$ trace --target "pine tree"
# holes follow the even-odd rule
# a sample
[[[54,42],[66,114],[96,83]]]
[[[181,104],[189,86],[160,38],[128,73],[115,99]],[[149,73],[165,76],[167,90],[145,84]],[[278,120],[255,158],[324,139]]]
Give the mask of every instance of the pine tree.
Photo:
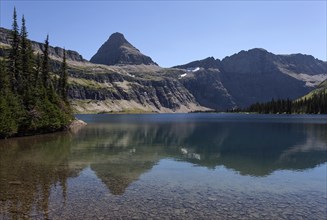
[[[0,61],[0,88],[1,94],[3,94],[7,92],[10,88],[9,82],[9,78],[8,73],[5,66],[5,60],[4,62],[1,58]]]
[[[21,95],[23,95],[26,102],[28,102],[30,98],[33,87],[32,83],[31,83],[33,79],[33,73],[32,75],[33,69],[33,52],[31,46],[30,41],[27,39],[28,35],[26,27],[24,15],[23,14],[22,21],[22,25],[20,37],[20,48],[19,55],[20,53],[21,79],[21,83],[22,83],[21,87],[22,91],[21,90]]]
[[[49,35],[47,35],[45,42],[43,53],[42,69],[41,73],[42,77],[42,81],[44,88],[48,89],[49,87],[50,89],[50,84],[49,67],[49,54],[48,50],[49,46]]]
[[[12,92],[10,88],[9,77],[4,61],[0,60],[0,95],[1,93],[0,100],[0,138],[5,138],[17,132],[18,127],[15,115],[18,111],[19,110],[15,108],[17,103],[17,99],[14,98]]]
[[[19,28],[17,23],[17,19],[16,8],[14,8],[13,19],[12,29],[11,34],[11,48],[9,56],[9,63],[8,68],[10,75],[11,86],[14,91],[18,91],[18,85],[20,84],[19,65],[19,40],[20,42],[19,35]]]
[[[41,79],[40,81],[41,67],[41,58],[39,53],[37,53],[35,63],[35,68],[34,72],[33,85],[39,90],[42,85],[42,83],[40,83]]]
[[[319,114],[326,114],[327,100],[327,96],[325,92],[317,92],[319,93],[314,93],[310,98],[306,98],[294,101],[289,100],[291,99],[283,100],[279,100],[275,101],[273,98],[272,101],[265,103],[257,103],[252,105],[245,110],[245,111],[261,113],[275,113],[273,114],[280,113],[285,113],[289,114],[294,113]]]
[[[66,56],[66,52],[64,48],[63,53],[63,59],[61,68],[60,73],[59,84],[58,88],[59,86],[58,92],[59,90],[59,94],[64,101],[67,101],[68,85],[68,81],[67,83],[68,77],[67,71]]]
[[[0,60],[0,138],[4,138],[15,135],[23,135],[57,131],[66,128],[73,118],[69,104],[66,99],[67,95],[67,69],[66,58],[64,54],[61,70],[60,79],[60,91],[56,92],[53,86],[53,81],[50,76],[49,40],[47,35],[44,48],[42,62],[39,54],[35,59],[30,42],[27,38],[28,35],[24,15],[22,18],[22,26],[20,36],[18,33],[16,10],[14,10],[14,16],[11,46],[11,50],[8,59]],[[8,70],[3,63],[7,60]]]

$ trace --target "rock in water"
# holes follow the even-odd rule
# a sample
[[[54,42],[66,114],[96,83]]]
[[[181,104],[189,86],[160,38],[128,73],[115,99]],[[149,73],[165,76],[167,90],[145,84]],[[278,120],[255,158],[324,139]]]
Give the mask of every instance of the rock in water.
[[[75,119],[75,121],[74,119],[70,125],[69,125],[68,129],[74,133],[77,133],[80,128],[87,125],[87,123],[81,120],[77,119]]]

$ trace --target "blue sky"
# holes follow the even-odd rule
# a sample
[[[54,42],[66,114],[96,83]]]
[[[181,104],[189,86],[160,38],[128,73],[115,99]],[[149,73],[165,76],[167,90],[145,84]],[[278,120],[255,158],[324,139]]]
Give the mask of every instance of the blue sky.
[[[13,9],[15,5],[20,18],[23,13],[26,19],[29,36],[32,40],[44,41],[46,35],[50,34],[50,44],[78,51],[85,59],[90,59],[113,32],[122,32],[128,41],[163,67],[167,67],[205,58],[211,56],[221,59],[243,50],[259,47],[277,54],[304,53],[326,61],[326,25],[326,1],[171,1],[42,1],[26,1],[0,0],[0,27],[11,28]]]

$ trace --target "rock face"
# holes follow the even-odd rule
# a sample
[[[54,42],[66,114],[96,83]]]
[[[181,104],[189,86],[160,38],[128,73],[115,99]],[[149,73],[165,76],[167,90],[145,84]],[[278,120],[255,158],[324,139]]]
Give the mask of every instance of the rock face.
[[[213,109],[224,110],[236,108],[237,106],[233,98],[222,83],[221,76],[222,73],[215,69],[201,69],[195,72],[189,73],[184,77],[181,80],[183,84],[187,89],[195,98],[198,103],[203,106]]]
[[[221,61],[212,57],[171,68],[162,68],[156,65],[151,58],[142,54],[126,40],[122,34],[114,33],[91,60],[94,64],[85,60],[75,51],[67,51],[67,60],[69,77],[68,81],[70,85],[69,94],[73,108],[79,113],[120,111],[129,112],[179,112],[200,111],[212,109],[223,110],[240,107],[246,107],[256,102],[264,102],[272,99],[287,98],[295,99],[303,96],[318,87],[327,83],[319,84],[327,78],[327,63],[308,55],[297,54],[289,55],[276,55],[265,50],[257,48],[241,52],[225,58]],[[50,47],[50,52],[52,71],[55,72],[59,70],[62,56],[62,49],[57,47]],[[4,56],[10,47],[9,30],[0,27],[0,56]],[[45,46],[41,43],[31,41],[35,52],[40,52]]]
[[[258,102],[270,101],[273,98],[285,98],[295,99],[309,92],[324,79],[327,77],[327,65],[322,61],[315,59],[311,56],[299,54],[293,55],[275,55],[263,49],[256,48],[248,51],[242,51],[237,54],[224,58],[221,62],[222,82],[235,100],[238,106],[245,107],[253,103]]]
[[[91,58],[90,62],[98,64],[112,65],[116,65],[118,64],[122,65],[126,64],[137,65],[144,64],[148,65],[152,64],[156,65],[156,63],[152,61],[150,57],[144,55],[136,48],[126,40],[123,34],[117,32],[111,35],[107,41],[102,45],[95,55]]]
[[[66,59],[74,61],[82,62],[86,61],[78,52],[70,50],[66,50]],[[54,59],[59,59],[61,60],[63,56],[63,48],[49,46],[49,55]],[[0,27],[0,42],[7,45],[10,45],[10,30]],[[44,48],[44,44],[35,41],[31,41],[32,49],[37,53],[43,54],[42,53],[42,52]]]
[[[186,70],[186,75],[182,79],[184,86],[195,96],[197,101],[202,105],[211,108],[223,110],[227,108],[236,107],[245,107],[257,102],[262,102],[269,101],[273,98],[278,99],[286,98],[295,99],[306,94],[316,87],[320,82],[327,78],[327,63],[308,55],[299,54],[285,55],[276,55],[260,48],[256,48],[246,51],[242,51],[229,57],[224,58],[222,61],[210,57],[203,60],[196,61],[183,65],[174,67]],[[188,70],[200,67],[199,71],[192,73]]]
[[[201,67],[207,69],[211,68],[214,69],[219,69],[221,67],[221,63],[219,59],[215,59],[214,57],[209,57],[207,58],[202,60],[194,61],[184,65],[174,66],[173,68],[185,69],[192,68]]]
[[[242,51],[238,53],[231,56],[227,57],[222,60],[222,69],[226,72],[232,73],[247,74],[265,74],[272,73],[278,70],[283,71],[286,73],[287,71],[298,74],[302,73],[310,75],[322,74],[326,74],[327,69],[327,63],[314,58],[313,56],[300,54],[282,55],[276,55],[265,50],[260,48],[256,48],[246,51]]]
[[[83,108],[89,111],[124,111],[128,110],[133,111],[164,112],[182,112],[196,110],[205,110],[206,108],[198,104],[194,97],[183,85],[178,79],[162,77],[159,76],[164,74],[160,68],[158,73],[153,73],[148,77],[144,77],[140,74],[144,71],[142,67],[132,75],[124,73],[126,70],[118,68],[113,72],[109,71],[103,74],[95,74],[76,71],[72,69],[70,73],[71,79],[71,85],[69,91],[69,95],[75,102],[79,111],[83,111]],[[171,74],[179,75],[172,72]],[[116,72],[117,70],[122,72]]]

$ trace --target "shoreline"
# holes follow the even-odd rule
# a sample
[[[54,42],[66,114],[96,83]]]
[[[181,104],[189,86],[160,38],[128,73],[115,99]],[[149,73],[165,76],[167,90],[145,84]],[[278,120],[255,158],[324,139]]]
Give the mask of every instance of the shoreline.
[[[204,114],[202,113],[209,114],[247,114],[252,115],[250,114],[267,115],[327,115],[327,114],[319,113],[313,114],[315,113],[285,113],[287,112],[279,113],[270,113],[250,112],[242,112],[222,111],[201,111],[181,112],[134,112],[122,111],[119,111],[115,112],[84,112],[86,113],[78,112],[73,114],[76,115],[135,115],[154,114],[159,114],[157,115],[164,114]]]
[[[2,140],[6,140],[11,139],[28,137],[42,135],[51,134],[61,132],[65,132],[67,131],[74,132],[80,128],[87,125],[87,123],[79,119],[75,118],[74,119],[69,125],[67,125],[63,128],[53,131],[48,131],[44,132],[40,131],[33,133],[22,133],[18,134],[8,137],[4,138],[0,138],[0,142]]]

